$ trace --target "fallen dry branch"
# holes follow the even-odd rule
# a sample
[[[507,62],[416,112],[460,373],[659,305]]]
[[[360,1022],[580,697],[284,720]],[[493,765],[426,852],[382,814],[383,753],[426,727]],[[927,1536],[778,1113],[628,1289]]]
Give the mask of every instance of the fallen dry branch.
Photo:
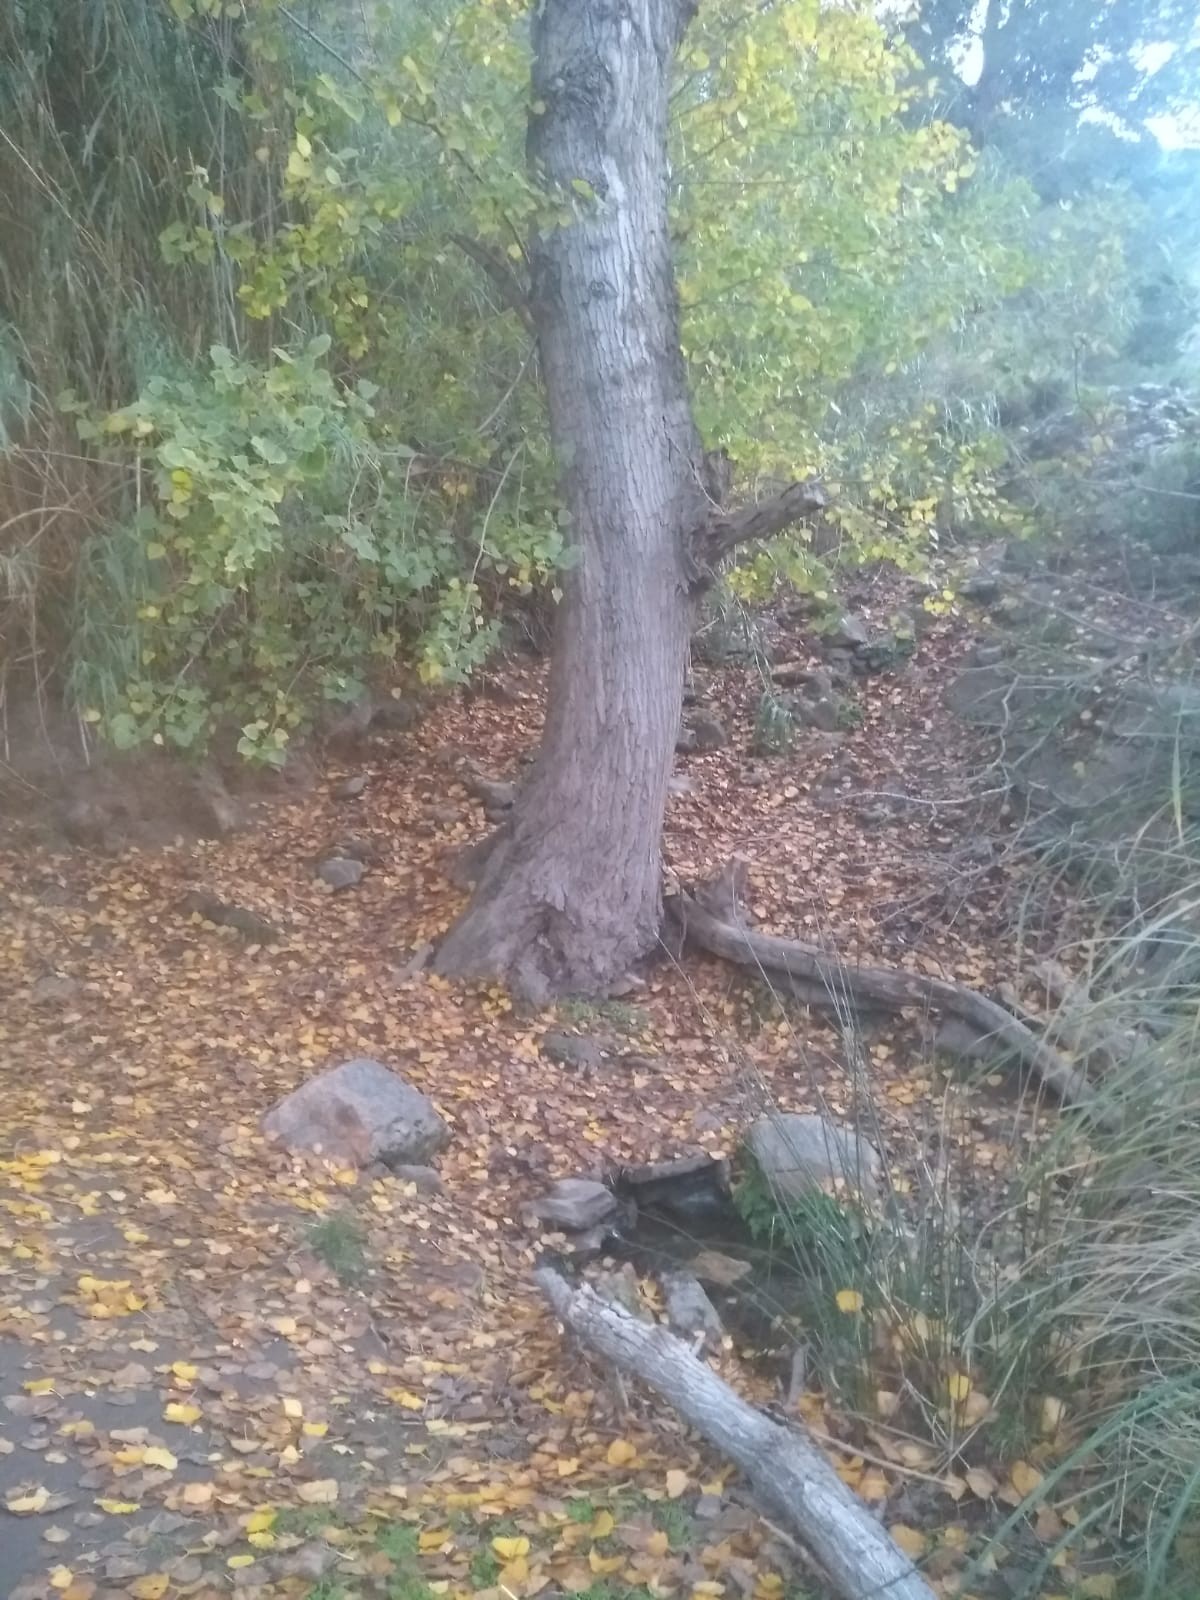
[[[938,1010],[959,1019],[1012,1055],[1065,1103],[1086,1110],[1105,1126],[1114,1120],[1093,1089],[1085,1074],[1000,1003],[959,983],[897,969],[852,965],[816,945],[758,933],[747,927],[738,909],[739,881],[745,866],[735,862],[708,888],[672,899],[671,910],[682,922],[687,939],[700,948],[766,975],[802,985],[807,1002],[837,1006],[849,1003],[895,1011],[910,1007]]]
[[[534,1276],[562,1322],[581,1341],[669,1402],[693,1428],[743,1470],[764,1508],[782,1522],[820,1566],[835,1593],[844,1600],[934,1600],[929,1586],[860,1500],[842,1483],[825,1457],[800,1426],[776,1423],[741,1398],[681,1341],[661,1325],[643,1321],[584,1285],[574,1287],[555,1269],[543,1265]]]

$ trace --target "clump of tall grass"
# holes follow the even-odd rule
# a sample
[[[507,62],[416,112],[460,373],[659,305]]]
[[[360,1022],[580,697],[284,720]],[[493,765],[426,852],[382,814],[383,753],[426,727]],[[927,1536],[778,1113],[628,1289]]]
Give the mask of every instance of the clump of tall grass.
[[[998,1547],[1026,1520],[1057,1530],[1020,1594],[1035,1597],[1056,1563],[1051,1590],[1066,1591],[1075,1562],[1102,1559],[1140,1600],[1191,1596],[1185,1580],[1200,1555],[1200,988],[1195,981],[1200,939],[1186,936],[1188,902],[1140,930],[1094,943],[1089,997],[1047,1022],[1060,1039],[1096,1043],[1098,1106],[1088,1113],[1016,1108],[1008,1132],[1014,1157],[1008,1176],[981,1187],[974,1172],[970,1119],[990,1090],[931,1060],[922,1152],[892,1171],[873,1207],[819,1195],[811,1206],[787,1203],[752,1173],[745,1201],[754,1230],[812,1286],[796,1331],[809,1367],[841,1406],[860,1412],[875,1439],[894,1440],[896,1461],[959,1477],[982,1468],[1012,1509],[991,1526]],[[879,1143],[880,1116],[865,1075],[858,1075],[854,1119],[860,1134]]]

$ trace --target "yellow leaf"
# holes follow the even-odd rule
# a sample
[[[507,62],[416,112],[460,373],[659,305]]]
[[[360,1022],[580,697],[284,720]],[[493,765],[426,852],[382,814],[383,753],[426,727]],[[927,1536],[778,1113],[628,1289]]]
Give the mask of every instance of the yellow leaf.
[[[397,1404],[407,1409],[418,1411],[423,1410],[425,1406],[425,1402],[423,1398],[405,1389],[394,1389],[387,1392],[388,1398]]]
[[[686,1492],[689,1483],[688,1474],[680,1469],[671,1469],[666,1476],[666,1487],[668,1498],[673,1500],[679,1498]]]
[[[400,1483],[394,1483],[387,1486],[385,1491],[387,1495],[393,1498],[403,1500],[408,1499],[408,1486]]]
[[[192,1482],[185,1485],[182,1492],[182,1500],[186,1504],[197,1508],[206,1506],[212,1501],[215,1491],[213,1482]]]
[[[922,1556],[926,1547],[926,1537],[918,1530],[906,1524],[898,1523],[890,1526],[888,1530],[893,1540],[910,1559],[915,1560]]]
[[[246,1568],[254,1564],[256,1558],[250,1553],[239,1553],[228,1558],[227,1565],[230,1569],[237,1570]]]
[[[164,1447],[150,1446],[145,1449],[142,1456],[143,1465],[157,1467],[170,1472],[175,1471],[178,1465],[177,1457]]]
[[[637,1451],[635,1446],[628,1440],[620,1438],[612,1441],[607,1451],[606,1456],[608,1464],[615,1467],[619,1467],[629,1465],[637,1459]]]
[[[439,1551],[451,1540],[451,1531],[447,1528],[422,1531],[419,1536],[418,1543],[419,1550],[423,1553],[430,1553]]]
[[[57,1431],[61,1435],[69,1437],[88,1437],[96,1431],[94,1425],[90,1420],[76,1419],[63,1424]]]
[[[17,1515],[31,1515],[40,1512],[50,1498],[49,1491],[43,1486],[39,1486],[28,1494],[6,1498],[5,1507],[11,1513]]]
[[[282,1408],[285,1416],[295,1421],[303,1417],[303,1407],[301,1402],[293,1397],[283,1397],[282,1402]]]
[[[54,1390],[55,1380],[50,1377],[41,1378],[23,1382],[22,1388],[31,1396],[40,1396],[50,1393]]]
[[[592,1572],[598,1575],[607,1575],[620,1571],[625,1564],[627,1557],[623,1552],[610,1557],[603,1556],[595,1547],[589,1550],[588,1563]]]
[[[1114,1600],[1117,1590],[1115,1577],[1109,1573],[1096,1573],[1084,1578],[1078,1585],[1079,1595],[1088,1597],[1088,1600]]]
[[[159,1572],[138,1577],[130,1586],[128,1593],[136,1600],[159,1600],[166,1593],[170,1583],[169,1575]]]
[[[176,1361],[171,1364],[170,1370],[175,1377],[182,1382],[188,1383],[194,1381],[198,1375],[198,1369],[190,1363],[182,1361]]]
[[[947,1381],[947,1385],[951,1401],[957,1404],[966,1401],[971,1392],[971,1383],[968,1375],[961,1373],[955,1373],[950,1375]]]
[[[886,1499],[890,1491],[890,1486],[887,1479],[881,1471],[872,1470],[864,1473],[857,1487],[857,1491],[864,1500],[873,1501],[881,1501]]]
[[[277,1517],[277,1511],[269,1506],[253,1512],[247,1519],[244,1525],[248,1534],[258,1533],[271,1529]]]
[[[1065,1408],[1064,1403],[1061,1399],[1051,1396],[1045,1396],[1042,1401],[1041,1412],[1041,1429],[1044,1434],[1049,1435],[1055,1434],[1061,1425]]]
[[[137,1502],[119,1500],[111,1498],[99,1498],[94,1502],[98,1507],[110,1515],[126,1515],[136,1513],[140,1508]]]
[[[968,1471],[965,1475],[966,1483],[974,1495],[982,1499],[987,1499],[995,1495],[998,1487],[997,1481],[991,1473],[982,1468],[975,1468]]]
[[[670,1549],[669,1536],[661,1530],[657,1530],[647,1538],[645,1547],[648,1555],[657,1559],[665,1557]]]
[[[328,1430],[328,1422],[309,1421],[302,1424],[302,1432],[306,1437],[320,1438],[325,1436]]]
[[[74,1580],[74,1575],[71,1569],[60,1564],[52,1570],[49,1577],[49,1581],[52,1588],[58,1591],[65,1591],[69,1589]]]
[[[297,1491],[299,1497],[305,1504],[316,1505],[331,1504],[337,1502],[339,1495],[339,1485],[335,1479],[314,1480],[300,1485]]]
[[[863,1300],[861,1293],[853,1289],[843,1288],[836,1293],[835,1302],[839,1311],[848,1314],[856,1313],[862,1310]]]
[[[282,1316],[271,1319],[270,1324],[274,1331],[286,1337],[295,1334],[297,1330],[297,1324],[295,1318],[288,1316]]]
[[[1029,1496],[1038,1486],[1042,1480],[1042,1473],[1025,1461],[1018,1461],[1011,1469],[1010,1476],[1013,1486],[1022,1497]]]
[[[559,1477],[571,1476],[579,1470],[580,1462],[578,1458],[559,1458],[556,1464]]]
[[[597,1514],[592,1523],[589,1530],[592,1538],[599,1540],[609,1537],[615,1529],[615,1518],[609,1510],[602,1510]]]
[[[530,1542],[528,1538],[523,1536],[515,1537],[496,1537],[491,1542],[493,1551],[503,1562],[511,1562],[528,1555],[530,1548]]]
[[[173,1423],[185,1425],[190,1425],[198,1421],[202,1413],[200,1407],[190,1403],[173,1401],[166,1405],[163,1412],[164,1420]]]

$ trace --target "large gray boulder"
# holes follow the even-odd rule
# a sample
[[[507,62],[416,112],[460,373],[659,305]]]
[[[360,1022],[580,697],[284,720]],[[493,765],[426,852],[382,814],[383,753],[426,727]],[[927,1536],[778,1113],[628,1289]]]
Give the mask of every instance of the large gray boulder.
[[[765,1179],[779,1197],[798,1198],[841,1181],[850,1189],[870,1198],[877,1193],[882,1164],[875,1147],[852,1129],[821,1115],[796,1113],[771,1113],[758,1118],[747,1134],[747,1144]]]
[[[370,1058],[356,1058],[325,1070],[279,1102],[262,1120],[263,1131],[293,1150],[310,1150],[363,1167],[379,1162],[391,1167],[423,1165],[449,1142],[450,1131],[429,1098],[383,1064]]]

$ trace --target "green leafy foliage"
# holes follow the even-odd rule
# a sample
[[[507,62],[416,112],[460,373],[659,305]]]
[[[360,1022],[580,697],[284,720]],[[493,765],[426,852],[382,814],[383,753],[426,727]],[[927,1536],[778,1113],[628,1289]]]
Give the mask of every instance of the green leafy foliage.
[[[414,672],[428,683],[458,682],[486,655],[511,600],[555,589],[567,554],[525,300],[525,240],[533,227],[571,227],[600,201],[582,183],[563,196],[541,193],[524,166],[529,70],[526,8],[510,1],[424,7],[383,0],[368,15],[320,4],[299,17],[270,3],[20,4],[2,24],[13,145],[0,156],[0,209],[21,216],[21,245],[5,263],[0,332],[0,488],[24,501],[48,461],[72,461],[61,514],[14,555],[8,606],[28,636],[53,637],[75,706],[117,745],[157,743],[194,753],[226,738],[251,758],[279,761],[296,732],[375,673]],[[1030,517],[1002,494],[1006,455],[993,404],[1011,310],[1022,306],[1024,343],[1047,349],[1046,329],[1065,329],[1049,365],[1076,369],[1121,281],[1122,231],[1110,213],[1044,215],[1031,188],[974,155],[961,131],[939,117],[915,55],[886,35],[870,7],[797,0],[747,13],[729,0],[706,0],[686,39],[674,95],[672,198],[686,359],[705,440],[730,451],[743,494],[818,472],[835,492],[819,552],[804,534],[741,554],[729,581],[742,598],[760,598],[781,583],[824,594],[832,562],[889,559],[919,569],[945,534],[1023,531]],[[44,293],[47,259],[70,263]],[[979,328],[996,330],[993,350],[980,351]]]

